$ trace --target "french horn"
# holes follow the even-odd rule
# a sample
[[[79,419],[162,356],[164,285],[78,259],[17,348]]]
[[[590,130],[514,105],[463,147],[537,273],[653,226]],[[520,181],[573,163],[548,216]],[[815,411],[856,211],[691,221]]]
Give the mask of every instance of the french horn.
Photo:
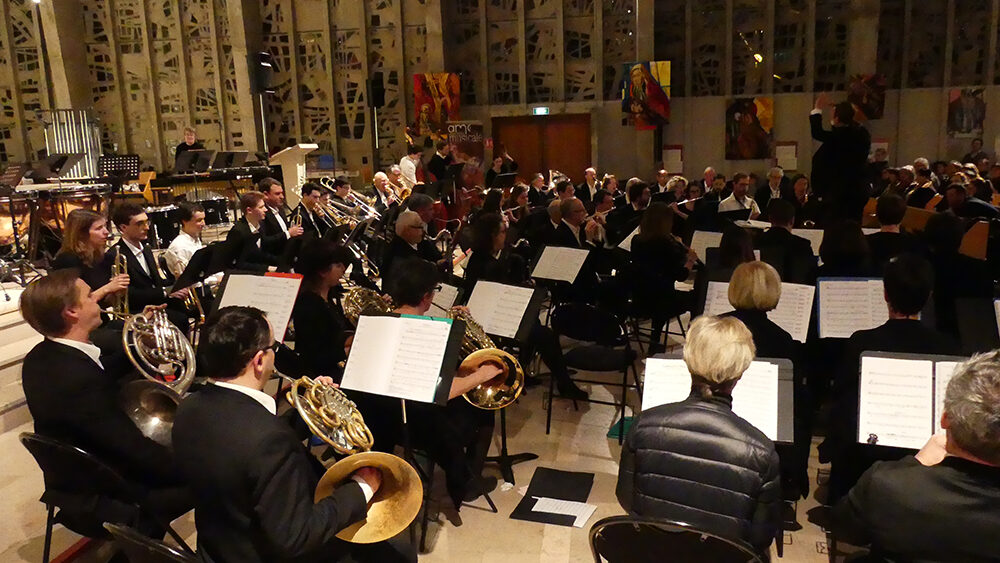
[[[126,318],[122,334],[122,341],[127,358],[144,378],[124,385],[119,396],[120,406],[146,437],[164,446],[171,447],[171,432],[177,408],[182,398],[194,380],[196,368],[196,357],[193,347],[182,331],[170,322],[161,308],[145,314],[141,313]]]
[[[360,316],[366,312],[388,313],[393,310],[393,305],[375,291],[368,288],[358,286],[351,289],[345,294],[341,301],[344,314],[347,319],[352,325],[356,327]]]
[[[423,495],[422,483],[415,469],[402,458],[386,453],[370,451],[374,441],[373,437],[356,405],[340,389],[317,382],[307,377],[295,380],[285,377],[293,383],[286,397],[312,432],[340,453],[348,456],[329,467],[317,485],[313,502],[318,502],[329,495],[356,471],[365,467],[375,468],[381,473],[382,483],[371,500],[365,519],[339,531],[335,536],[344,541],[366,544],[383,541],[400,533],[414,520],[419,512]]]
[[[485,410],[498,410],[510,405],[517,399],[524,387],[525,375],[518,361],[512,354],[497,348],[480,324],[468,312],[460,308],[453,308],[448,313],[449,318],[465,322],[465,332],[462,343],[462,352],[465,357],[459,367],[457,377],[465,377],[480,368],[483,364],[490,363],[496,364],[502,370],[501,374],[465,393],[463,397],[472,405]]]

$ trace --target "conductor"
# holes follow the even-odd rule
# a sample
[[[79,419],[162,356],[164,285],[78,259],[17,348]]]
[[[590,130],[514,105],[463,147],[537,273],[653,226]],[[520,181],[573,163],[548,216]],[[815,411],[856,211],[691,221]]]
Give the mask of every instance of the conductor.
[[[826,130],[823,126],[823,108],[828,105],[826,94],[821,92],[810,115],[812,138],[824,144],[814,153],[812,164],[812,183],[814,192],[823,204],[828,221],[843,219],[859,221],[868,198],[870,189],[866,181],[866,169],[871,140],[869,132],[854,120],[855,110],[850,102],[844,101],[835,105],[832,120],[832,129]]]

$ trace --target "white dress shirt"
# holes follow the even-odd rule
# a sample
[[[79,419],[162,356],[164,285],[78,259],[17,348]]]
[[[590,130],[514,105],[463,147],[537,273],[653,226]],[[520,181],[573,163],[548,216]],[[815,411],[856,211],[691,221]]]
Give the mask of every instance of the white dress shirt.
[[[136,246],[132,244],[126,239],[122,237],[121,241],[122,240],[126,246],[133,254],[135,256],[141,267],[146,273],[146,274],[151,276],[148,265],[145,259],[143,252],[143,248],[140,246]]]
[[[760,208],[750,195],[745,195],[742,201],[736,199],[735,195],[733,193],[719,204],[718,212],[724,212],[746,210],[751,210],[751,214],[760,214]]]
[[[84,353],[98,365],[102,370],[104,367],[100,360],[101,350],[95,345],[88,342],[83,342],[62,338],[49,338],[51,341],[77,349]]]
[[[165,255],[168,266],[171,272],[181,272],[190,261],[193,255],[205,246],[201,242],[182,230],[177,237],[170,244]]]
[[[259,233],[260,229],[260,225],[255,226],[249,221],[247,221],[248,226],[251,234],[255,234]],[[257,248],[261,248],[261,241],[260,237],[257,237],[256,244]]]
[[[401,175],[402,187],[412,189],[417,182],[416,175],[416,162],[407,155],[402,158],[399,164]]]

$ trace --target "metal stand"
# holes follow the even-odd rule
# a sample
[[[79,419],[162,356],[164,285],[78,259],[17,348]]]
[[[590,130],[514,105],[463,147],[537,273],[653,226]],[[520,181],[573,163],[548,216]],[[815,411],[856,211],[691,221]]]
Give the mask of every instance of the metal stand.
[[[10,264],[1,262],[3,267],[4,278],[6,278],[7,270],[10,269],[10,278],[22,287],[26,287],[30,282],[43,275],[38,269],[34,267],[26,257],[20,241],[19,224],[21,223],[17,218],[14,207],[14,195],[17,191],[13,191],[8,200],[8,209],[11,217],[12,225],[12,232],[15,250],[13,255],[14,259]],[[34,275],[29,279],[29,273]],[[1,284],[4,279],[0,279]]]
[[[506,410],[502,409],[500,412],[501,432],[501,446],[499,455],[486,457],[486,462],[494,462],[498,464],[502,475],[505,481],[512,484],[516,484],[513,474],[512,468],[514,464],[537,459],[539,456],[533,453],[527,453],[509,454],[507,449]]]

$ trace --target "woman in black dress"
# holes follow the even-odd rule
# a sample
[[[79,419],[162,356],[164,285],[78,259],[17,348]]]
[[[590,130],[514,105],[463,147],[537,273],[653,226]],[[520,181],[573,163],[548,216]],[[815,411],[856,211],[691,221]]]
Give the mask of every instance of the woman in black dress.
[[[69,213],[66,220],[62,245],[50,265],[51,270],[75,268],[80,270],[80,276],[90,287],[99,303],[109,296],[127,290],[129,279],[127,274],[121,274],[112,278],[111,273],[113,256],[109,253],[106,255],[107,242],[110,236],[106,218],[99,213],[86,209],[76,209]]]
[[[352,257],[349,250],[330,241],[315,240],[308,243],[301,252],[295,266],[296,273],[303,275],[303,281],[293,309],[292,317],[295,330],[295,350],[300,359],[303,372],[312,377],[324,375],[329,376],[339,383],[343,374],[339,364],[347,358],[345,347],[349,341],[348,331],[350,326],[337,303],[329,298],[340,286],[341,280]]]

